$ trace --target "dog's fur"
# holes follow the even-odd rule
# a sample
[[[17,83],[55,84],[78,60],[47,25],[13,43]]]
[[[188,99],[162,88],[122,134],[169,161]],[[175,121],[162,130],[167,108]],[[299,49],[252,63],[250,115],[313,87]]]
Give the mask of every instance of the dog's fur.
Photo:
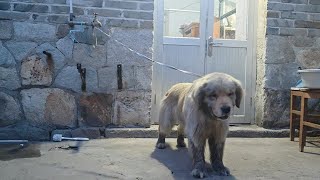
[[[225,167],[222,160],[225,141],[227,136],[229,123],[228,122],[228,118],[232,112],[234,106],[240,107],[241,100],[243,95],[243,90],[239,81],[229,75],[222,73],[212,73],[196,80],[192,83],[180,83],[171,87],[166,94],[161,104],[159,119],[159,135],[157,143],[157,147],[160,149],[165,148],[165,138],[175,124],[179,123],[178,130],[177,146],[185,148],[184,135],[186,135],[188,139],[188,145],[193,161],[193,168],[192,175],[195,177],[201,178],[206,177],[207,173],[205,166],[204,150],[207,138],[211,155],[211,163],[214,171],[220,175],[230,175],[229,169]]]

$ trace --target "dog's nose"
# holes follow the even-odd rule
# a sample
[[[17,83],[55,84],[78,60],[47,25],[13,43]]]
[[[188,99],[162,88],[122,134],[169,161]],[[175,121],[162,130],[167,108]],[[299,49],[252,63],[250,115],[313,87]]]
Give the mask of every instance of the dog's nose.
[[[222,108],[221,106],[221,110],[224,114],[228,114],[230,111],[232,109],[228,106],[223,106]]]

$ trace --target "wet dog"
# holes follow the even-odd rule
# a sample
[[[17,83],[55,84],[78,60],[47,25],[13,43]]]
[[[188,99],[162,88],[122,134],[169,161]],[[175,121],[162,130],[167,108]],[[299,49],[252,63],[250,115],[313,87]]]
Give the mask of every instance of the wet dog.
[[[202,178],[207,176],[207,171],[205,165],[204,151],[207,138],[211,155],[210,158],[212,167],[215,172],[220,175],[226,176],[230,175],[230,171],[223,163],[223,154],[225,142],[227,136],[229,124],[228,119],[236,105],[239,109],[243,94],[243,90],[239,81],[232,76],[222,73],[212,73],[196,80],[192,83],[179,83],[171,87],[166,94],[161,103],[159,118],[159,134],[157,144],[157,148],[161,149],[165,148],[165,138],[167,134],[169,134],[175,124],[179,124],[177,132],[178,130],[177,147],[185,147],[184,136],[186,135],[188,139],[188,147],[192,157],[193,163],[193,169],[191,173],[194,177]]]

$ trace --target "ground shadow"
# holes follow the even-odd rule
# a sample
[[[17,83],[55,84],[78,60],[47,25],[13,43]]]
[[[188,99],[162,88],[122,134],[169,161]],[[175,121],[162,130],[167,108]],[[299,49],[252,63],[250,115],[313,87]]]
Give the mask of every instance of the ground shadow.
[[[165,166],[171,171],[173,178],[178,180],[191,179],[195,179],[191,176],[190,172],[192,171],[192,162],[187,148],[173,148],[168,144],[167,143],[166,149],[159,149],[155,148],[153,152],[151,153],[151,157],[155,159],[161,163]],[[211,168],[210,169],[210,164],[206,163],[209,173],[209,177],[205,178],[206,179],[233,180],[237,179],[233,176],[218,176],[214,175]]]
[[[14,144],[16,145],[0,145],[0,161],[6,161],[14,159],[25,158],[30,158],[39,157],[41,156],[40,147],[38,144],[24,144],[23,146],[18,144]]]

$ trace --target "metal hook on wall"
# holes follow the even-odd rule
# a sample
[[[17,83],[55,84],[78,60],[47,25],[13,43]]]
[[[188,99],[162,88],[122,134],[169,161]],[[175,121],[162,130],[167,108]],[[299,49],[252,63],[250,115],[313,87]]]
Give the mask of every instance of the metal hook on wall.
[[[78,72],[80,73],[80,77],[82,82],[81,88],[84,93],[86,90],[86,68],[82,68],[81,66],[82,66],[79,62],[77,65]]]

